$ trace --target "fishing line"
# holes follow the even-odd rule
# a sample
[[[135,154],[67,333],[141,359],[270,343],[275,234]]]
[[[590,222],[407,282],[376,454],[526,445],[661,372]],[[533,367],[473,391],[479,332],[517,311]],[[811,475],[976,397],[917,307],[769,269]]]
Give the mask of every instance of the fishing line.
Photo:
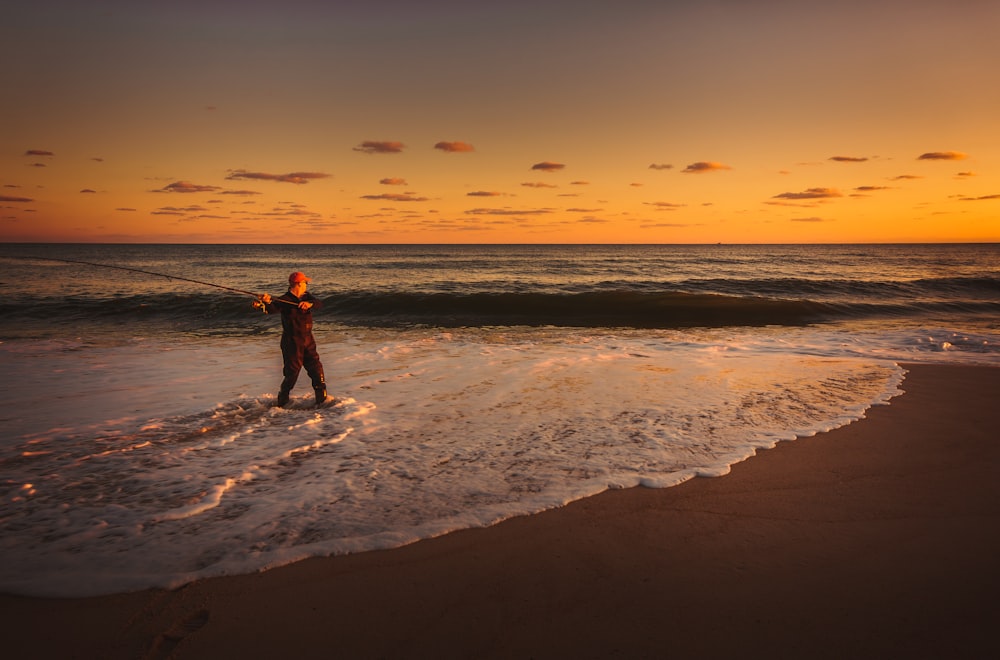
[[[143,274],[212,287],[232,292],[251,296],[259,301],[260,294],[241,289],[226,286],[194,279],[129,267],[77,260],[59,258],[5,255],[1,258],[50,261],[113,269]],[[280,302],[295,305],[296,303],[272,297],[272,302]]]

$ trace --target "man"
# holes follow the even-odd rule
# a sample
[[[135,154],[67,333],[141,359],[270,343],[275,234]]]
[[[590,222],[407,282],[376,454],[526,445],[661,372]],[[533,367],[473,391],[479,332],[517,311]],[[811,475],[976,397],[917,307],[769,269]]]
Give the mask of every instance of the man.
[[[281,313],[283,331],[280,344],[283,358],[283,378],[277,398],[277,405],[283,407],[288,403],[291,391],[297,380],[300,370],[304,366],[312,381],[317,407],[327,399],[324,371],[316,347],[316,343],[312,333],[313,322],[312,311],[322,308],[322,301],[307,292],[307,285],[312,281],[301,272],[292,272],[289,277],[289,288],[286,293],[274,300],[269,294],[262,294],[254,305],[268,313]]]

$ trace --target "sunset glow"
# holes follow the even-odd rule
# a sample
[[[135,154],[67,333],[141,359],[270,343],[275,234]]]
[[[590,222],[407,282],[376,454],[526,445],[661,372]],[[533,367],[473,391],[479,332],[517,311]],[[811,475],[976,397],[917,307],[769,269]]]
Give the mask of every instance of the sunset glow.
[[[56,242],[341,243],[770,243],[999,241],[1000,230],[1000,90],[998,84],[1000,3],[983,0],[873,0],[830,3],[772,0],[567,2],[337,1],[170,2],[16,0],[0,24],[0,90],[0,240]]]

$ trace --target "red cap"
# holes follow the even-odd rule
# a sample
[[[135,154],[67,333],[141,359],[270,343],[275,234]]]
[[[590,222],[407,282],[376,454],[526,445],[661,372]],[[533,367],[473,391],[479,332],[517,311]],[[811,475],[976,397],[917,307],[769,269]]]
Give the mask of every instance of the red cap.
[[[289,275],[289,284],[295,284],[299,282],[311,282],[311,278],[307,277],[304,273],[300,272],[294,272]]]

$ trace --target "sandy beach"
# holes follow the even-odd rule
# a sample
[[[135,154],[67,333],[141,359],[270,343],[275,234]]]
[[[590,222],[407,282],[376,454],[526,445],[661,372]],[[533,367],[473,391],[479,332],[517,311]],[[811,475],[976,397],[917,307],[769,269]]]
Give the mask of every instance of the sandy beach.
[[[1000,650],[995,630],[1000,620],[1000,517],[999,368],[909,365],[903,396],[870,411],[865,419],[832,432],[778,446],[734,467],[724,478],[693,480],[674,488],[612,491],[534,516],[513,519],[489,528],[463,531],[391,551],[310,560],[253,575],[203,580],[171,592],[156,590],[98,598],[56,600],[0,595],[4,655],[13,658],[203,658],[207,657],[384,658],[598,658],[675,657],[698,658],[966,658],[995,656]]]

